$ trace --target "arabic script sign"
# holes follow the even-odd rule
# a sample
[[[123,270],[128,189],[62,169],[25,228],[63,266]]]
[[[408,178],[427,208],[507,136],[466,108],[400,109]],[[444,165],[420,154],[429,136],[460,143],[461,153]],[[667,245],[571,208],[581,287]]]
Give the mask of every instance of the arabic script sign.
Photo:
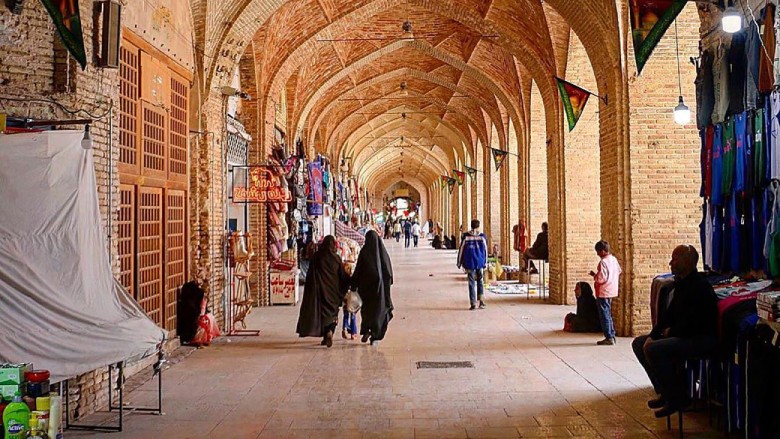
[[[281,185],[279,178],[272,172],[272,168],[265,166],[253,166],[248,168],[248,181],[234,181],[232,194],[234,203],[263,203],[286,202],[292,201],[292,196],[289,190],[285,187]]]

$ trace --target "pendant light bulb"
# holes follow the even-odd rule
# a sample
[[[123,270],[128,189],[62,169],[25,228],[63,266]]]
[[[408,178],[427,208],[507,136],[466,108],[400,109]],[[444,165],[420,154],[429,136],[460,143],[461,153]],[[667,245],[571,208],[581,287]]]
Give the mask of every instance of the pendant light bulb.
[[[721,18],[722,28],[724,32],[732,34],[738,32],[742,29],[742,16],[733,5],[727,8],[723,13]]]
[[[691,115],[689,107],[685,105],[684,101],[682,96],[679,96],[679,101],[678,105],[674,108],[674,119],[677,124],[684,125],[689,123],[691,119]]]
[[[84,136],[81,142],[81,145],[83,149],[88,150],[92,149],[93,145],[93,141],[90,132],[90,125],[85,125],[84,134]]]

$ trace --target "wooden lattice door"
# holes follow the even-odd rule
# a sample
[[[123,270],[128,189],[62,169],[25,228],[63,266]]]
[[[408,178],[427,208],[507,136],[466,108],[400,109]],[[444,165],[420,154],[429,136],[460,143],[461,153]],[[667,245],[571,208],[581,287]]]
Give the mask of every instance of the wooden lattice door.
[[[138,283],[136,291],[136,299],[139,304],[156,324],[163,326],[163,213],[163,196],[161,188],[139,187],[138,192],[137,266],[138,278]]]
[[[131,294],[135,294],[134,290],[135,284],[135,215],[136,207],[135,186],[123,184],[120,187],[120,201],[118,223],[118,242],[117,246],[120,265],[120,281]]]
[[[128,42],[124,42],[120,48],[120,67],[119,76],[120,80],[119,107],[119,171],[123,173],[137,175],[139,171],[138,152],[139,122],[139,104],[140,92],[139,88],[140,78],[140,51],[136,46]]]
[[[166,195],[166,227],[165,234],[166,256],[165,323],[165,330],[176,330],[176,305],[178,289],[186,280],[186,192],[181,190],[168,190]]]

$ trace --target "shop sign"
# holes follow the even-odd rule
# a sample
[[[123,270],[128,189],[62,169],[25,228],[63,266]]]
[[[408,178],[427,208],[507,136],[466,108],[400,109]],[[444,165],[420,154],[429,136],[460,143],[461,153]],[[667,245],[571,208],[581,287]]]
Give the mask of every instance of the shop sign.
[[[287,202],[292,201],[292,196],[290,191],[280,183],[279,178],[274,173],[272,168],[268,166],[251,166],[248,170],[248,182],[235,182],[233,187],[232,196],[234,203],[264,203]]]

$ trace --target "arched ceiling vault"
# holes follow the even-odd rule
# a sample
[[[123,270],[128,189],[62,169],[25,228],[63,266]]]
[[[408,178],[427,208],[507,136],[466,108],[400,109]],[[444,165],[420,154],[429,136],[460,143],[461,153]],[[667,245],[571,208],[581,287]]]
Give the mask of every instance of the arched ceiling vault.
[[[190,0],[196,20],[196,44],[205,49],[200,55],[205,65],[204,87],[215,88],[227,84],[235,66],[251,41],[253,48],[261,117],[266,117],[283,91],[287,94],[288,137],[301,136],[308,146],[328,153],[334,158],[354,156],[354,171],[367,181],[383,182],[393,178],[384,175],[400,167],[403,174],[414,175],[428,186],[461,162],[473,163],[477,145],[506,147],[509,121],[514,125],[519,141],[529,138],[527,84],[537,83],[548,115],[546,123],[555,125],[561,110],[552,76],[565,71],[565,54],[569,27],[577,33],[591,58],[599,89],[620,89],[623,51],[616,1],[612,0],[577,2],[566,0],[279,0]],[[377,150],[376,136],[405,136],[411,145],[401,165],[399,155]],[[401,38],[401,23],[408,20],[413,24],[414,40]],[[402,81],[407,85],[404,97],[398,87]],[[399,112],[409,113],[401,123]],[[320,41],[345,38],[351,41]]]

